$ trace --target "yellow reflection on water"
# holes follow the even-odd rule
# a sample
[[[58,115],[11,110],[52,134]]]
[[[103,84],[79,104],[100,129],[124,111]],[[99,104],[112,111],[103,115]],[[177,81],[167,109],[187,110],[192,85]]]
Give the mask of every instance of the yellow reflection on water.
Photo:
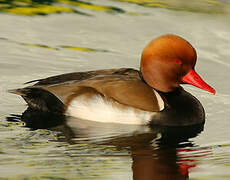
[[[0,12],[6,13],[10,13],[20,15],[30,16],[41,15],[45,15],[57,13],[72,13],[84,15],[88,15],[89,14],[78,11],[78,9],[84,9],[96,11],[113,12],[121,13],[125,12],[122,9],[114,7],[99,5],[94,4],[92,3],[75,0],[76,1],[66,0],[43,0],[45,1],[39,0],[0,0]]]
[[[35,44],[20,42],[16,42],[21,45],[34,47],[43,48],[55,50],[58,50],[58,48],[52,47],[45,45],[39,44]]]
[[[16,41],[5,38],[1,38],[0,36],[0,40],[7,41],[13,43],[15,43],[19,45],[25,46],[38,48],[42,48],[52,50],[58,50],[65,49],[77,51],[94,52],[110,52],[109,50],[101,49],[97,49],[84,47],[74,46],[68,46],[64,45],[50,46],[42,44],[31,43],[23,42]]]
[[[49,5],[37,5],[34,7],[20,6],[16,7],[8,8],[1,9],[1,11],[7,13],[11,13],[21,15],[31,16],[40,15],[44,15],[48,14],[65,12],[66,13],[74,13],[74,10],[70,8],[57,6]]]
[[[84,10],[95,11],[109,12],[118,13],[126,13],[130,15],[136,15],[135,12],[127,12],[120,7],[101,5],[96,4],[90,0],[90,2],[75,0],[15,0],[0,0],[0,12],[4,13],[8,13],[27,16],[44,15],[59,13],[71,13],[85,15],[90,15],[87,13],[83,12]],[[131,3],[150,8],[163,8],[167,9],[184,11],[204,13],[219,14],[225,14],[230,12],[230,4],[219,0],[195,0],[191,1],[177,0],[110,0],[113,1],[117,1],[125,3]]]

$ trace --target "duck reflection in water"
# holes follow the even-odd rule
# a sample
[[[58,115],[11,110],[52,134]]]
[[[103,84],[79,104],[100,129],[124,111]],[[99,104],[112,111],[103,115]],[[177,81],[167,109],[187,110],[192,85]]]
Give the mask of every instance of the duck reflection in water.
[[[189,169],[197,164],[192,164],[182,160],[178,156],[178,152],[183,150],[183,148],[193,146],[193,144],[187,139],[197,136],[203,129],[203,124],[189,126],[177,127],[155,126],[128,125],[118,124],[104,123],[89,121],[48,113],[33,110],[29,108],[21,115],[21,120],[24,121],[26,126],[32,129],[48,129],[61,131],[64,135],[64,140],[63,137],[58,140],[65,141],[72,144],[75,143],[82,143],[82,141],[95,143],[99,145],[103,145],[114,146],[118,149],[127,149],[130,151],[133,162],[132,161],[133,179],[136,180],[181,180],[188,179],[189,175]]]

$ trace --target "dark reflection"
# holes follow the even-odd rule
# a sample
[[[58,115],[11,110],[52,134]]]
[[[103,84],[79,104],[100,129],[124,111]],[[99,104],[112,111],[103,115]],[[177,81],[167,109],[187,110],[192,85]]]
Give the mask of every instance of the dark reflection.
[[[65,141],[72,144],[76,144],[84,142],[89,142],[101,145],[114,146],[118,149],[125,149],[129,151],[133,160],[132,167],[134,180],[162,180],[167,179],[174,180],[181,180],[188,179],[189,175],[189,170],[196,165],[191,156],[189,162],[184,160],[178,156],[178,152],[186,151],[186,147],[192,147],[193,143],[189,142],[189,138],[197,136],[203,129],[203,124],[183,127],[164,127],[158,126],[150,127],[146,126],[130,125],[117,124],[101,123],[77,119],[78,118],[68,118],[64,116],[36,111],[29,108],[20,116],[14,115],[6,119],[9,121],[13,121],[21,119],[25,124],[25,126],[34,129],[48,129],[61,131],[65,135],[60,137],[58,141]]]
[[[162,149],[152,150],[151,148],[147,148],[145,149],[133,150],[132,152],[133,166],[132,164],[133,174],[133,179],[136,180],[183,180],[188,178],[188,170],[189,168],[185,169],[187,168],[182,169],[177,162],[177,153],[175,148]]]

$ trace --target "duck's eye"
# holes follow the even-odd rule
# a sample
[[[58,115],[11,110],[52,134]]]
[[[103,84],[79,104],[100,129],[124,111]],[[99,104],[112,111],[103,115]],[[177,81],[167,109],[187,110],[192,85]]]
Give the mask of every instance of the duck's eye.
[[[181,60],[177,59],[176,61],[175,59],[175,63],[178,64],[182,64]]]

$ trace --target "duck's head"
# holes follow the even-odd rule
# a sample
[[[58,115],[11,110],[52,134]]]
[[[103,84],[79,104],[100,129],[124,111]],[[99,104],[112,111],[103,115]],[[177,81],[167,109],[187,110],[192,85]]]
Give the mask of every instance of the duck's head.
[[[215,90],[210,86],[203,81],[200,76],[196,73],[194,68],[195,66],[197,57],[196,52],[192,45],[184,39],[180,37],[175,35],[170,34],[168,35],[164,35],[152,40],[144,49],[142,53],[141,62],[141,71],[144,79],[148,85],[157,90],[164,92],[169,92],[179,87],[180,84],[187,83],[195,86],[215,94]]]

